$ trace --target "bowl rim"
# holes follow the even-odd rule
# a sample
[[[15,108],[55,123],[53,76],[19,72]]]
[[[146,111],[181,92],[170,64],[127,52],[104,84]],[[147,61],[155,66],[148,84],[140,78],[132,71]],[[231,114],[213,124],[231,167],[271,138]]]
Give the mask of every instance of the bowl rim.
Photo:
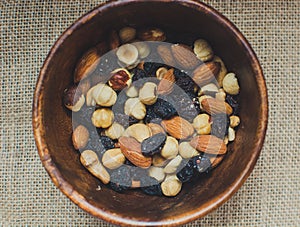
[[[89,21],[98,14],[114,7],[119,7],[133,3],[148,2],[153,2],[153,0],[144,0],[140,1],[132,0],[126,0],[124,1],[110,1],[99,5],[78,19],[62,33],[51,48],[41,69],[37,80],[32,107],[32,123],[35,141],[41,161],[43,165],[56,187],[60,189],[68,198],[82,209],[96,217],[114,224],[130,226],[175,226],[187,223],[202,217],[216,209],[228,200],[243,184],[251,173],[261,152],[266,133],[268,120],[268,101],[267,90],[264,76],[259,62],[257,57],[249,43],[235,25],[219,12],[207,4],[194,0],[163,0],[163,2],[172,2],[187,7],[202,11],[213,16],[217,22],[223,24],[241,43],[246,50],[255,74],[256,79],[261,100],[261,120],[258,127],[256,145],[249,161],[246,167],[232,185],[221,194],[197,209],[187,212],[182,215],[171,218],[153,222],[142,221],[133,219],[129,219],[108,211],[105,211],[92,205],[65,180],[60,173],[51,157],[45,138],[45,130],[43,124],[42,105],[44,86],[44,80],[47,70],[52,58],[65,40],[77,29]],[[154,0],[158,2],[161,0]]]

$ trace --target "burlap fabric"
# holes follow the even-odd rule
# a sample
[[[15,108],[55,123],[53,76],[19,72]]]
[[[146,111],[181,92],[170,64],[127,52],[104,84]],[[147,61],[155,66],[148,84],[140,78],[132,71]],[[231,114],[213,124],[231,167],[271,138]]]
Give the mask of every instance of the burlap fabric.
[[[3,0],[1,4],[0,12],[1,26],[1,79],[0,148],[0,226],[13,226],[22,225],[35,226],[39,225],[60,226],[69,225],[112,226],[89,215],[77,207],[54,186],[40,162],[35,145],[31,125],[31,107],[36,80],[41,66],[50,48],[61,33],[79,17],[96,6],[101,2],[92,0],[72,1],[23,1]],[[300,0],[294,0],[284,1],[280,0],[266,1],[262,0],[240,1],[225,1],[215,0],[206,2],[214,7],[235,23],[252,45],[260,60],[265,74],[268,89],[270,110],[269,115],[269,125],[266,139],[262,153],[252,174],[241,189],[235,194],[231,200],[209,215],[185,226],[296,226],[300,226],[300,142],[299,133],[300,101],[299,97],[300,89]]]

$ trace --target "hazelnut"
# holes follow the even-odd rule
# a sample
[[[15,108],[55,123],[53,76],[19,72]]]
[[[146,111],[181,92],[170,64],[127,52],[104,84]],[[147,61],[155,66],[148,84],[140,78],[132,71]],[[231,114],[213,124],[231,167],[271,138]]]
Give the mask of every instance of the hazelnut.
[[[138,50],[134,45],[130,44],[125,44],[121,46],[120,46],[117,51],[116,54],[118,58],[118,60],[122,63],[123,63],[127,66],[133,65],[133,64],[137,62],[138,58]]]
[[[117,95],[115,91],[110,87],[108,85],[101,83],[99,83],[93,87],[87,92],[86,99],[87,106],[94,106],[97,104],[101,106],[108,107],[114,105],[117,99]]]
[[[143,59],[149,56],[149,55],[151,51],[150,47],[149,46],[146,42],[134,42],[136,43],[131,43],[137,48],[138,52],[140,58]]]
[[[73,85],[64,90],[63,98],[63,102],[66,107],[74,112],[78,112],[84,104],[85,102],[85,98],[83,94],[82,93],[81,89],[77,89],[79,88],[75,85]]]
[[[225,101],[226,97],[226,94],[223,89],[219,89],[218,93],[216,93],[215,98],[221,101]]]
[[[181,191],[182,183],[177,179],[171,179],[173,178],[166,180],[163,183],[162,181],[161,187],[162,191],[165,196],[175,196]]]
[[[197,133],[201,135],[205,135],[210,134],[211,130],[211,126],[210,117],[208,114],[200,114],[195,118],[194,118],[193,122],[193,126],[197,132]]]
[[[150,129],[152,133],[152,135],[153,135],[160,133],[164,133],[165,135],[165,132],[163,128],[158,124],[152,123],[148,123],[147,125]]]
[[[144,118],[146,114],[146,108],[144,104],[138,99],[140,98],[130,98],[125,102],[124,109],[125,114],[133,117],[140,120]]]
[[[172,159],[176,157],[178,153],[178,141],[173,137],[169,136],[168,135],[164,146],[161,151],[161,156],[167,159]]]
[[[166,36],[164,32],[161,30],[157,28],[147,28],[149,29],[144,29],[139,32],[137,37],[143,41],[160,41],[162,42],[166,40]]]
[[[105,167],[109,169],[115,169],[121,166],[125,161],[125,157],[122,152],[120,148],[113,148],[115,149],[110,149],[105,152],[102,157],[102,162]]]
[[[140,90],[139,93],[139,98],[141,102],[147,105],[151,105],[155,103],[157,99],[158,95],[157,94],[157,85],[154,83],[150,82],[146,82]]]
[[[126,95],[131,98],[139,97],[138,96],[138,91],[136,87],[134,86],[130,86],[126,91]]]
[[[157,69],[156,73],[156,77],[160,80],[162,79],[165,74],[166,72],[167,74],[168,69],[164,67],[161,67]]]
[[[228,140],[229,142],[234,141],[235,137],[235,130],[233,128],[229,127],[228,130]]]
[[[88,171],[96,177],[98,178],[105,184],[109,183],[110,179],[110,175],[109,174],[102,164],[100,162],[97,155],[94,151],[90,150],[86,150],[82,152],[80,156],[80,160],[83,166],[88,169]]]
[[[132,80],[131,79],[132,75],[124,68],[120,68],[113,71],[112,71],[110,79],[108,82],[109,86],[114,90],[116,91],[121,90],[126,87],[131,85]]]
[[[137,141],[141,143],[144,139],[148,138],[153,135],[152,134],[150,128],[146,125],[141,123],[137,123],[130,126],[125,130],[124,134],[127,136],[135,138]]]
[[[100,128],[107,128],[112,125],[114,119],[114,115],[112,111],[112,110],[105,108],[101,108],[103,109],[98,109],[95,111],[94,112],[91,119],[94,126]]]
[[[105,135],[109,137],[114,140],[115,139],[117,139],[122,136],[125,130],[123,126],[118,123],[114,122],[109,128],[105,130]]]
[[[84,148],[86,145],[89,139],[89,132],[87,128],[82,125],[78,125],[73,132],[72,136],[72,140],[74,148],[78,150]]]
[[[152,161],[152,165],[158,167],[162,167],[166,165],[166,164],[170,161],[166,159],[159,154],[155,154],[153,157]]]
[[[220,87],[223,87],[223,80],[227,73],[227,69],[224,63],[220,57],[216,56],[213,58],[213,62],[219,62],[220,64],[220,69],[217,75],[216,74],[216,79]]]
[[[197,58],[204,62],[208,61],[212,59],[214,55],[213,51],[211,47],[208,43],[208,42],[202,39],[199,39],[194,42],[194,53],[196,54]]]
[[[179,145],[179,153],[182,157],[186,159],[191,158],[195,156],[199,155],[199,152],[194,148],[189,144],[191,143],[184,141],[186,142],[181,142]]]
[[[219,89],[214,83],[209,83],[209,84],[202,86],[198,94],[200,96],[204,94],[207,94],[216,93],[220,90]]]
[[[122,28],[119,32],[119,36],[122,42],[125,43],[129,42],[135,39],[136,33],[136,29],[131,27],[126,27]]]
[[[240,123],[240,118],[237,116],[234,115],[230,116],[230,127],[233,128],[237,127]]]
[[[168,163],[163,170],[165,170],[163,171],[167,174],[175,173],[177,169],[177,168],[180,164],[182,160],[182,157],[179,155],[178,155]]]
[[[158,167],[154,166],[151,166],[148,170],[148,172],[149,176],[155,178],[157,181],[162,182],[164,180],[165,176],[165,174],[163,168]]]
[[[234,73],[229,73],[224,77],[223,82],[223,89],[224,89],[226,93],[233,95],[237,95],[239,92],[239,88],[240,90],[239,86],[238,81]]]

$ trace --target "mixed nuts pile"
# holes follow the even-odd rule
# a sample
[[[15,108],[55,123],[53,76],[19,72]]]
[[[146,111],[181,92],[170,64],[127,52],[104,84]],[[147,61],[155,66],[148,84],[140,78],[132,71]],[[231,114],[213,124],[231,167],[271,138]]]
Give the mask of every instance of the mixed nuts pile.
[[[72,137],[74,148],[80,151],[80,162],[89,172],[116,191],[121,192],[134,188],[139,188],[146,194],[155,195],[176,196],[180,191],[183,183],[207,173],[221,162],[227,152],[227,144],[235,139],[235,128],[241,123],[238,114],[239,107],[238,100],[239,86],[238,81],[234,73],[228,73],[224,63],[220,58],[216,56],[207,41],[199,39],[193,43],[193,47],[180,43],[173,44],[168,42],[168,35],[160,29],[154,28],[137,30],[131,27],[125,27],[120,30],[111,32],[108,41],[102,42],[84,54],[77,64],[74,74],[74,83],[65,89],[63,102],[66,107],[71,110],[74,129]]]

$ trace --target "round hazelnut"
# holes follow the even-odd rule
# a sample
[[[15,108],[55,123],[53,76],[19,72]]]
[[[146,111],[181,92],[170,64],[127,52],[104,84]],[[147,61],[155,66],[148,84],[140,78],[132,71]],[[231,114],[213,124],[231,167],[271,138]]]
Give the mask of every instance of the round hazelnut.
[[[230,127],[233,128],[237,127],[240,123],[240,118],[237,116],[234,115],[230,116]]]
[[[165,176],[165,174],[163,168],[152,166],[148,169],[148,172],[149,176],[155,178],[157,181],[162,182],[164,180]]]
[[[157,167],[161,167],[165,166],[168,162],[169,160],[166,159],[159,154],[155,154],[153,157],[152,161],[152,165]]]
[[[178,141],[173,137],[169,136],[168,135],[164,146],[161,151],[161,156],[167,159],[172,159],[176,157],[178,153]]]
[[[150,47],[149,46],[146,42],[136,42],[132,43],[138,50],[139,57],[142,59],[148,57],[151,51]]]
[[[136,29],[131,27],[126,27],[122,28],[119,32],[119,36],[122,42],[125,43],[132,41],[134,38],[135,40],[136,33]]]
[[[193,126],[197,132],[197,133],[201,135],[205,135],[210,134],[211,130],[211,126],[210,117],[208,114],[200,114],[195,118],[194,118],[193,122]]]
[[[139,98],[141,102],[147,105],[151,105],[155,103],[157,99],[158,96],[157,91],[157,85],[154,83],[150,82],[146,82],[140,90],[139,93]]]
[[[94,106],[97,104],[101,106],[108,107],[114,105],[117,99],[117,95],[115,91],[112,88],[105,84],[101,83],[99,83],[90,89],[87,93],[86,98],[86,102],[88,106]]]
[[[235,130],[233,128],[229,127],[228,130],[228,141],[230,142],[235,140]]]
[[[239,86],[238,81],[234,73],[229,73],[224,77],[223,82],[223,89],[224,89],[226,93],[233,95],[237,95],[239,92],[239,88],[240,90]]]
[[[220,68],[219,72],[216,76],[216,79],[220,87],[224,86],[223,85],[223,80],[227,73],[227,69],[224,63],[220,57],[216,56],[213,59],[214,62],[219,62],[220,64]]]
[[[125,102],[124,109],[125,114],[133,117],[139,120],[143,119],[145,117],[146,113],[146,108],[144,104],[138,99],[140,98],[130,98]]]
[[[64,90],[63,98],[63,102],[66,107],[74,112],[78,112],[84,104],[85,102],[85,98],[83,94],[82,93],[81,89],[77,89],[79,88],[75,85],[72,85]]]
[[[126,91],[126,95],[131,98],[139,97],[138,96],[138,91],[136,87],[134,86],[130,86]]]
[[[135,138],[138,142],[142,142],[144,139],[148,138],[153,135],[152,134],[150,128],[146,125],[141,123],[137,123],[130,126],[126,129],[123,135]]]
[[[126,87],[128,87],[130,86],[132,81],[131,79],[132,75],[124,68],[121,68],[114,70],[111,74],[110,80],[108,82],[109,86],[114,90],[116,91],[121,90]]]
[[[177,169],[177,168],[180,164],[182,160],[182,157],[179,155],[178,155],[168,163],[163,170],[165,170],[163,171],[167,174],[175,173]]]
[[[168,69],[164,67],[161,67],[157,69],[156,73],[156,77],[160,80],[162,79],[165,74],[168,70]]]
[[[202,39],[199,39],[194,42],[194,53],[196,54],[197,58],[201,60],[202,61],[208,61],[212,59],[214,55],[213,51],[211,47],[208,43],[208,42]]]
[[[179,144],[179,153],[183,158],[188,159],[193,157],[199,155],[199,153],[196,149],[191,146],[189,142],[184,141]]]
[[[105,167],[109,169],[115,169],[121,166],[125,161],[125,157],[122,152],[120,148],[113,148],[115,149],[110,149],[105,152],[102,157],[102,162]]]
[[[122,136],[125,130],[123,126],[118,123],[114,122],[109,128],[105,130],[105,135],[109,137],[114,140],[115,139],[117,139]]]
[[[105,108],[100,108],[102,109],[98,109],[95,111],[94,112],[91,119],[94,126],[100,128],[107,128],[112,125],[114,119],[114,115],[112,111],[112,110]]]
[[[182,184],[179,180],[175,179],[169,179],[162,182],[161,187],[162,191],[165,196],[176,196],[181,190]]]
[[[121,46],[120,46],[117,51],[116,54],[118,58],[119,61],[123,63],[127,66],[133,65],[133,64],[137,62],[138,58],[138,51],[136,47],[134,45],[130,44],[125,44]]]

